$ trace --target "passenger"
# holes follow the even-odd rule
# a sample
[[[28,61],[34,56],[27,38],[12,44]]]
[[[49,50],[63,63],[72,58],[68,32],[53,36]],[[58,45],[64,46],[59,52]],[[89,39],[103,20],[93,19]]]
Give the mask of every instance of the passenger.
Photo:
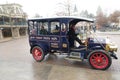
[[[68,31],[69,40],[71,44],[70,47],[74,47],[74,41],[77,41],[80,45],[84,45],[80,39],[78,38],[76,33],[75,32],[75,25],[71,25],[73,26],[70,26],[69,33]]]
[[[58,25],[56,25],[54,30],[52,32],[56,35],[60,33],[60,27],[59,29]]]
[[[33,29],[29,32],[33,35],[36,35],[37,34],[37,30],[35,29]]]
[[[65,35],[67,31],[65,30],[67,30],[65,24],[62,24],[61,35]]]
[[[30,31],[30,34],[35,35],[37,34],[37,30],[36,27]]]
[[[46,35],[47,34],[47,30],[43,27],[45,26],[41,26],[40,34]]]

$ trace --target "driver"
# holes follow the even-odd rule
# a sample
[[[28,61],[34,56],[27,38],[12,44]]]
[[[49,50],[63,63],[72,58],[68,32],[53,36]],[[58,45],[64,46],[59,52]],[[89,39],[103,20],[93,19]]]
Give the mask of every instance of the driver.
[[[74,47],[74,41],[77,41],[80,45],[84,45],[84,43],[82,43],[82,41],[78,38],[76,33],[75,32],[75,25],[71,25],[68,33],[69,37],[69,40],[71,44],[71,45],[69,46]]]

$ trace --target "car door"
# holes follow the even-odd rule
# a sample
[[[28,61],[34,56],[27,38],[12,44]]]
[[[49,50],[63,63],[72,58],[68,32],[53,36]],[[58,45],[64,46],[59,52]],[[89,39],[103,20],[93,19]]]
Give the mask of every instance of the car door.
[[[61,48],[61,51],[67,52],[69,49],[69,45],[67,33],[68,31],[67,24],[63,23],[61,25],[61,46],[60,44]]]
[[[60,41],[61,43],[60,38],[60,21],[58,20],[54,20],[50,22],[50,37],[49,35],[50,39],[50,50],[60,50]]]

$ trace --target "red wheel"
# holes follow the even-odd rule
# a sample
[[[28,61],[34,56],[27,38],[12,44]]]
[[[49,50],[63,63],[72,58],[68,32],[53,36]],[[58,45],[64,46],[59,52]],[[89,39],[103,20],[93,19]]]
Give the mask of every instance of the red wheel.
[[[39,47],[37,46],[33,48],[32,51],[33,58],[37,61],[40,62],[44,59],[44,55],[45,57],[43,50]]]
[[[112,62],[110,55],[109,55],[104,51],[95,51],[91,53],[90,52],[89,58],[88,56],[89,62],[91,66],[92,67],[96,69],[104,70],[109,68]]]

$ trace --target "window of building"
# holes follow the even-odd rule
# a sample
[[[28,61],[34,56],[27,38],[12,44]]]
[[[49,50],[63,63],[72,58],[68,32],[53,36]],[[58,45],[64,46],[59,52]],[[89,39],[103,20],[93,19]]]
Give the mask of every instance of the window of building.
[[[0,14],[2,14],[2,9],[0,7]]]

